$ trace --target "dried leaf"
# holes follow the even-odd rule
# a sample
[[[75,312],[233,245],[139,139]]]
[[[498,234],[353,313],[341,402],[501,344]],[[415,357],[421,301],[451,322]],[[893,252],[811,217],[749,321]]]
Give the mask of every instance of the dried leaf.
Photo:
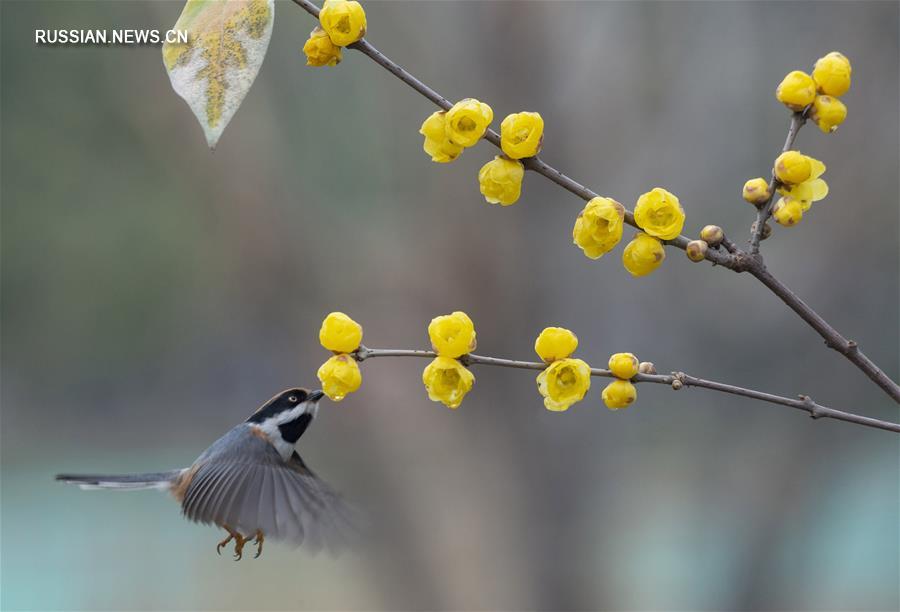
[[[213,148],[252,85],[267,51],[274,19],[274,0],[188,0],[173,29],[188,31],[188,43],[165,43],[162,50],[164,63],[174,89],[189,105],[202,126],[209,146]]]

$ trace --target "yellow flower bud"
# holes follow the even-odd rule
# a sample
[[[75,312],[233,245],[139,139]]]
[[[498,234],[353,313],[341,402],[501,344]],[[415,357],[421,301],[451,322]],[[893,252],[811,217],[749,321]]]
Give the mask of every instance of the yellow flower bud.
[[[649,274],[661,265],[665,257],[664,247],[659,240],[640,231],[624,249],[622,258],[624,267],[634,276],[639,277]]]
[[[827,196],[829,189],[827,184],[822,178],[817,178],[792,186],[782,186],[778,188],[778,192],[783,195],[788,196],[800,203],[803,212],[805,212],[810,208],[812,203],[823,199]]]
[[[773,208],[772,215],[779,224],[786,227],[790,227],[797,224],[802,220],[803,212],[802,204],[798,201],[788,196],[779,199]]]
[[[776,89],[776,98],[791,110],[797,111],[801,111],[814,101],[816,90],[816,84],[811,76],[798,70],[788,73]]]
[[[702,240],[693,240],[688,243],[685,248],[685,253],[690,260],[694,262],[700,262],[704,260],[708,251],[708,244]]]
[[[842,54],[838,52],[832,52],[816,61],[813,72],[813,78],[820,93],[832,96],[841,96],[849,90],[851,83],[851,66],[849,60]]]
[[[481,191],[488,203],[506,206],[513,204],[519,200],[524,174],[524,167],[521,162],[497,155],[492,161],[487,163],[480,169],[478,177]]]
[[[473,322],[465,312],[456,311],[451,314],[435,317],[428,326],[428,333],[433,348],[439,355],[450,358],[457,358],[476,349],[476,334]]]
[[[657,187],[644,194],[638,199],[634,212],[634,219],[638,226],[651,236],[667,240],[675,238],[681,233],[685,220],[685,215],[678,198],[673,194],[664,189]]]
[[[769,188],[768,181],[761,177],[748,180],[744,185],[742,195],[746,201],[756,206],[760,206],[766,203],[769,199],[771,195]]]
[[[639,365],[639,373],[644,374],[652,375],[657,374],[657,371],[654,364],[651,362],[641,362]]]
[[[345,354],[338,354],[328,359],[317,371],[317,377],[321,381],[323,392],[332,400],[336,402],[341,401],[347,394],[357,391],[361,385],[362,379],[360,370],[356,361],[352,356]]]
[[[567,329],[558,327],[547,327],[540,334],[536,340],[534,346],[535,351],[544,362],[550,362],[566,358],[572,355],[578,346],[578,340],[574,333]]]
[[[535,112],[521,112],[509,115],[501,122],[501,149],[510,159],[521,159],[537,155],[541,148],[543,135],[544,122],[540,114]]]
[[[453,143],[465,147],[474,146],[482,137],[493,119],[493,112],[490,106],[475,99],[469,98],[456,103],[447,113],[446,134]]]
[[[635,386],[630,382],[626,380],[617,380],[608,384],[604,389],[602,393],[602,398],[604,403],[609,409],[614,410],[625,408],[635,401],[637,394]]]
[[[633,353],[616,353],[611,356],[608,363],[609,370],[618,378],[626,380],[630,379],[636,375],[639,371],[639,362]]]
[[[419,133],[425,136],[423,148],[431,157],[432,161],[439,163],[447,163],[456,159],[463,150],[463,147],[450,141],[446,133],[446,113],[442,111],[436,111],[425,120],[420,128]]]
[[[335,45],[342,47],[349,45],[359,40],[365,35],[367,23],[365,12],[360,3],[355,0],[326,0],[322,6],[319,16],[320,24]]]
[[[342,312],[332,312],[324,319],[319,332],[319,339],[322,346],[327,349],[337,353],[349,353],[355,351],[360,345],[363,334],[362,326]]]
[[[823,133],[830,133],[835,131],[839,125],[843,123],[847,115],[847,107],[838,98],[826,95],[820,95],[815,98],[810,116]]]
[[[624,225],[624,207],[616,201],[608,198],[596,197],[589,201],[583,210],[578,216],[573,231],[573,242],[582,249],[585,255],[592,259],[596,259],[613,249],[621,239]]]
[[[792,151],[783,152],[775,161],[774,172],[778,180],[785,184],[789,185],[798,184],[810,179],[812,171],[811,158],[797,151]]]
[[[583,399],[591,384],[590,366],[582,360],[573,358],[567,358],[554,361],[543,371],[536,378],[539,393],[544,397],[544,404],[547,409],[553,411],[565,411],[573,404]]]
[[[308,39],[303,46],[303,51],[307,58],[307,65],[316,67],[331,66],[337,65],[342,59],[342,49],[333,43],[327,33],[318,25],[310,34]]]
[[[456,409],[461,403],[467,393],[472,389],[475,379],[474,375],[457,360],[448,357],[438,356],[424,369],[422,379],[430,400],[442,403],[452,409]]]
[[[707,225],[700,231],[700,238],[704,241],[711,247],[717,246],[723,242],[725,237],[723,229],[721,227],[714,225]]]

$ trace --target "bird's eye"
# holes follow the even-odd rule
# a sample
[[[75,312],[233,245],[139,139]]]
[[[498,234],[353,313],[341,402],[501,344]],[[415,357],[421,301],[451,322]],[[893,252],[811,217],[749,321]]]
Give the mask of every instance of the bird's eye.
[[[297,403],[298,402],[298,398],[297,397],[292,395],[288,398],[289,402],[293,403]]]

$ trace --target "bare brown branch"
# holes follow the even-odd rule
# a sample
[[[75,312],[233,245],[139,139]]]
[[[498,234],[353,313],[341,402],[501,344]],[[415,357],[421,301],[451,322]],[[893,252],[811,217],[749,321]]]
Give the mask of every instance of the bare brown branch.
[[[900,432],[900,424],[875,419],[831,408],[818,404],[806,395],[795,399],[776,395],[723,383],[702,379],[677,372],[670,375],[646,374],[638,374],[631,381],[635,383],[648,383],[666,385],[673,388],[682,387],[696,387],[744,397],[805,411],[814,419],[829,418],[894,432]],[[546,363],[515,360],[468,354],[458,359],[466,366],[480,365],[541,371],[549,367]],[[433,351],[402,349],[373,349],[362,346],[352,355],[359,361],[377,357],[412,357],[432,359],[438,355]],[[590,368],[591,376],[610,378],[616,378],[609,370],[598,368]]]

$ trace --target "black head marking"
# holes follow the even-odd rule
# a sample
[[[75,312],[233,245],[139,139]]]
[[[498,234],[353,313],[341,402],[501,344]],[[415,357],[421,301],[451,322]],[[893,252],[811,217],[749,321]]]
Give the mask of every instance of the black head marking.
[[[292,388],[284,391],[275,396],[258,409],[255,413],[248,418],[246,422],[255,423],[260,423],[284,411],[293,409],[306,400],[309,394],[307,390],[300,388]]]

